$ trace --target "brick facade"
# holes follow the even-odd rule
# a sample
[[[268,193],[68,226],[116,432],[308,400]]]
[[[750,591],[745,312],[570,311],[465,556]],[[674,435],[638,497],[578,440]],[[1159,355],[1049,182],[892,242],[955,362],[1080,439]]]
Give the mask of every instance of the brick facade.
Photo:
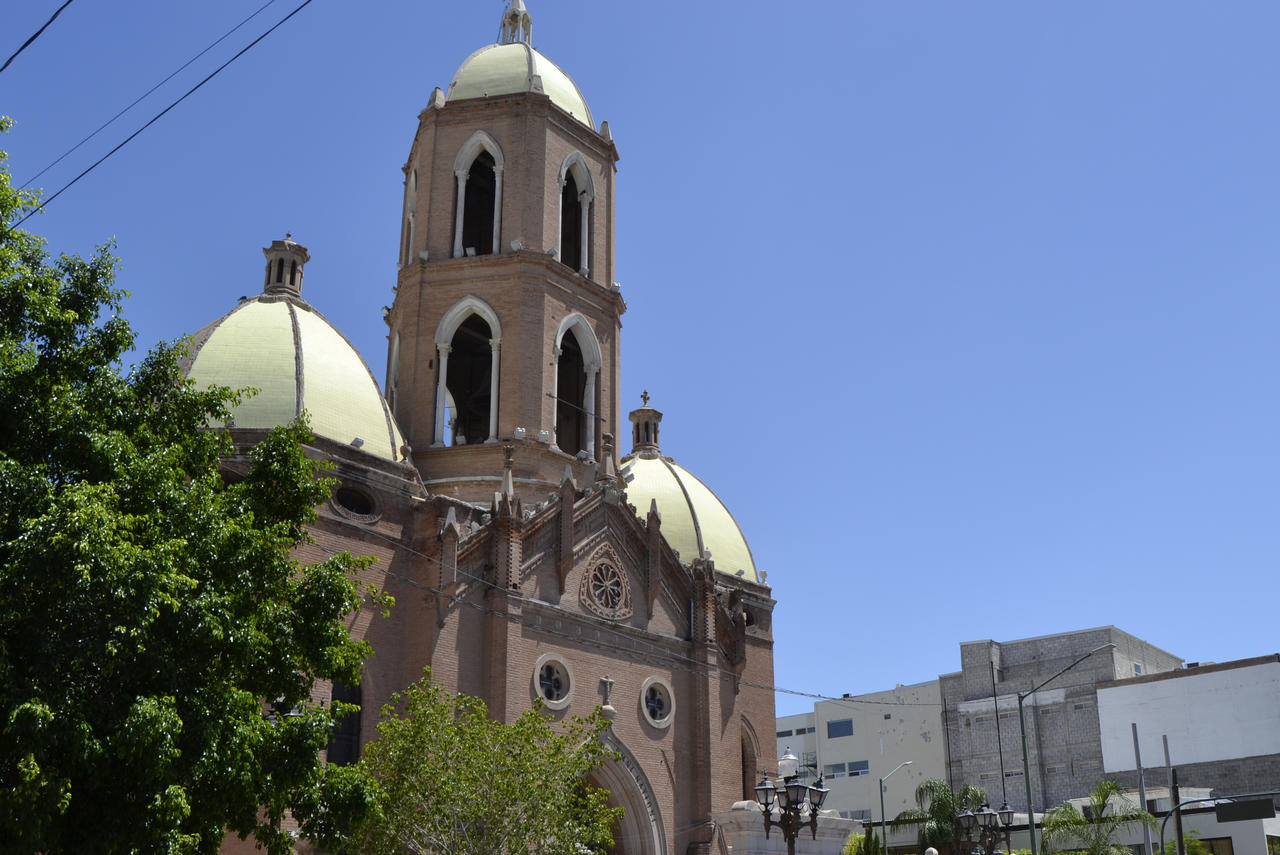
[[[714,814],[751,795],[759,768],[775,768],[771,590],[761,583],[718,572],[710,559],[677,555],[661,533],[661,517],[629,505],[612,437],[619,434],[619,335],[625,304],[613,283],[613,188],[617,153],[610,138],[569,115],[538,91],[448,102],[437,91],[422,114],[405,167],[406,193],[396,298],[389,312],[388,401],[408,443],[408,464],[395,463],[319,438],[314,452],[335,462],[340,483],[366,497],[373,511],[359,514],[335,501],[323,507],[303,560],[344,550],[378,557],[364,578],[396,598],[388,618],[362,611],[351,619],[352,634],[373,644],[361,685],[360,744],[375,739],[378,707],[429,669],[446,689],[482,697],[495,717],[511,721],[545,692],[543,667],[551,666],[565,695],[549,706],[557,719],[605,706],[613,721],[608,740],[622,758],[597,771],[596,779],[627,812],[616,833],[618,855],[683,855],[717,846]],[[501,215],[493,251],[455,257],[460,154],[479,133],[501,153]],[[488,406],[496,432],[455,438],[440,421],[441,369],[446,357],[465,346],[497,358]],[[557,429],[558,344],[572,321],[590,378],[582,408],[592,408],[579,454],[561,451]],[[561,230],[561,173],[571,154],[586,165],[592,187],[587,274],[551,254]],[[488,325],[490,342],[442,340],[442,328],[474,314]],[[673,708],[664,716],[652,712],[649,686]],[[606,578],[617,598],[602,601],[595,592]],[[242,445],[255,437],[240,430]]]

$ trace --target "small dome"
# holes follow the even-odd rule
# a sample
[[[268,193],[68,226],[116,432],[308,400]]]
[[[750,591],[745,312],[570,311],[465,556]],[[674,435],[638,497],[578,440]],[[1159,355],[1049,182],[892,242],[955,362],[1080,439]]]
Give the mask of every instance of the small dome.
[[[232,410],[235,428],[270,428],[286,423],[306,410],[314,434],[352,446],[388,460],[401,461],[403,440],[370,368],[346,338],[316,310],[300,298],[301,266],[287,276],[272,273],[286,270],[282,261],[307,260],[306,250],[286,238],[263,251],[268,258],[266,291],[257,297],[242,300],[236,308],[196,333],[187,361],[187,376],[202,386],[218,384],[236,388],[252,387],[260,390]]]
[[[635,427],[633,452],[622,460],[622,473],[627,480],[626,493],[629,501],[643,519],[654,501],[661,516],[661,532],[673,549],[680,553],[681,561],[689,562],[708,552],[718,572],[759,582],[760,578],[747,542],[731,513],[710,488],[686,469],[660,454],[657,444],[657,428],[663,414],[647,406],[630,414]]]
[[[585,100],[575,83],[565,72],[525,42],[513,42],[505,44],[492,44],[475,51],[460,65],[446,94],[446,101],[461,100],[527,92],[540,92],[548,95],[553,103],[593,130],[593,120]]]

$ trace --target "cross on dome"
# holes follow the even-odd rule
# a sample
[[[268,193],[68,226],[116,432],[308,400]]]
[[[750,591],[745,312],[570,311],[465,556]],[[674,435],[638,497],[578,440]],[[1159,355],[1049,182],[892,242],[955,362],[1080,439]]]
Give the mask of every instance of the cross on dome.
[[[501,19],[499,44],[509,44],[522,42],[527,44],[531,43],[532,27],[532,19],[524,4],[523,0],[508,0]]]

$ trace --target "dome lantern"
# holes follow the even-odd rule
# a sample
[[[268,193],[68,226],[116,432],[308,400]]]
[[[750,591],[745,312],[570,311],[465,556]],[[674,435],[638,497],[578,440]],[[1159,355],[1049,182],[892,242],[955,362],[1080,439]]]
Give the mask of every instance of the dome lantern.
[[[532,33],[532,19],[524,4],[523,0],[508,0],[502,18],[498,43],[503,44],[511,44],[519,42],[530,44]]]
[[[286,233],[285,239],[273,241],[269,247],[263,249],[263,254],[267,258],[266,275],[264,285],[264,294],[292,296],[300,299],[303,268],[309,257],[307,248],[291,240],[291,233]]]
[[[630,412],[629,418],[633,426],[633,441],[632,454],[647,458],[660,457],[659,434],[659,429],[663,416],[661,412],[648,406],[649,395],[646,389],[641,396],[644,406]]]

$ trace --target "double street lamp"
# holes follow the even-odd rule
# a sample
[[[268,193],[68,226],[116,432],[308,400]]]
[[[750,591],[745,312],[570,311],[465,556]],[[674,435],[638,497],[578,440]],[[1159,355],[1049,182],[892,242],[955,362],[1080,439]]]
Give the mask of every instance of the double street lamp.
[[[1009,839],[1009,830],[1013,822],[1014,810],[1005,802],[998,811],[992,810],[989,804],[984,804],[976,813],[966,808],[958,818],[968,840],[973,841],[972,833],[977,830],[979,834],[976,848],[972,851],[977,855],[988,855],[996,851],[995,846],[1003,834],[1006,844],[1006,851],[1010,850]]]
[[[788,848],[788,855],[795,855],[795,841],[800,829],[806,825],[810,827],[814,840],[816,840],[818,813],[829,791],[823,784],[821,775],[812,787],[800,780],[798,760],[789,750],[779,761],[779,785],[775,785],[765,777],[755,789],[757,799],[762,809],[766,840],[772,827],[776,826],[781,829]],[[778,819],[773,817],[775,802],[777,807]]]

